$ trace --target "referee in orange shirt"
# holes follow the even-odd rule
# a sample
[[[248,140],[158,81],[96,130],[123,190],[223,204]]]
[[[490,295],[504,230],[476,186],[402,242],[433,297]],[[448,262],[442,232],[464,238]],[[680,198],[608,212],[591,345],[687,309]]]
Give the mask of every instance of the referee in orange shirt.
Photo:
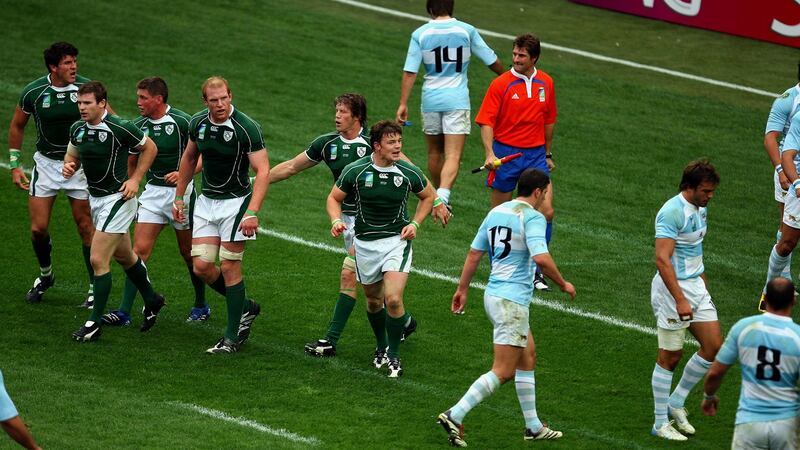
[[[491,208],[510,200],[520,175],[526,168],[537,168],[549,175],[555,169],[551,149],[557,111],[553,81],[551,77],[535,67],[540,55],[541,46],[538,38],[531,34],[523,34],[514,40],[513,53],[513,67],[498,77],[490,84],[475,121],[481,127],[481,136],[486,155],[486,167],[491,169],[490,162],[508,155],[521,152],[522,156],[496,168],[494,179],[488,184],[491,189]],[[546,239],[549,245],[552,233],[552,221],[554,213],[552,204],[553,188],[552,183],[539,210],[547,220]],[[550,290],[539,271],[533,282],[537,289]]]

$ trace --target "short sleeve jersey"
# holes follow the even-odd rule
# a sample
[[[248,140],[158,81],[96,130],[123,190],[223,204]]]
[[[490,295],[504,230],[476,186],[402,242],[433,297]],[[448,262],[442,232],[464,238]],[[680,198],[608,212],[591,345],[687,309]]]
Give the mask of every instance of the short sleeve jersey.
[[[421,63],[426,68],[422,90],[422,112],[439,112],[470,108],[467,73],[471,56],[476,55],[485,65],[492,65],[497,59],[496,54],[485,42],[474,27],[454,18],[442,20],[432,20],[420,27],[412,33],[403,71],[417,73]]]
[[[223,123],[219,124],[212,122],[207,109],[196,114],[192,117],[189,128],[189,138],[196,143],[199,152],[203,158],[202,181],[202,194],[208,198],[219,199],[228,199],[248,196],[252,191],[249,175],[249,153],[265,149],[261,127],[257,122],[234,107],[231,116]]]
[[[167,105],[167,113],[159,119],[153,119],[143,116],[133,121],[134,125],[142,130],[144,134],[152,139],[158,148],[158,152],[147,174],[147,184],[174,187],[163,179],[166,175],[179,169],[180,159],[188,140],[188,130],[191,116],[180,110]]]
[[[782,133],[782,137],[780,141],[781,146],[789,130],[792,119],[800,107],[800,85],[795,85],[785,91],[782,95],[775,99],[770,110],[764,134],[775,131]]]
[[[70,130],[70,141],[78,149],[82,167],[87,180],[90,195],[94,197],[101,197],[117,193],[124,182],[128,179],[127,168],[128,154],[145,143],[146,137],[144,133],[131,122],[109,114],[106,112],[98,125],[91,125],[83,121],[75,122]]]
[[[18,416],[18,412],[14,405],[5,388],[2,372],[0,372],[0,422],[6,421]]]
[[[536,69],[530,78],[518,73],[513,69],[495,78],[488,88],[476,119],[476,123],[493,127],[495,140],[507,145],[520,148],[534,148],[545,144],[545,135],[544,126],[556,123],[557,111],[553,79],[543,71]]]
[[[698,207],[687,201],[680,192],[664,204],[657,214],[655,222],[655,237],[675,240],[675,248],[671,258],[671,262],[678,280],[690,279],[700,276],[704,271],[702,243],[707,231],[707,209],[703,207]]]
[[[795,114],[791,119],[790,125],[781,145],[781,154],[786,151],[795,151],[794,162],[796,166],[800,166],[800,114]],[[794,189],[788,189],[789,195],[795,196],[796,194]]]
[[[800,326],[789,317],[768,313],[744,318],[734,325],[715,359],[723,364],[731,365],[740,360],[742,384],[735,424],[779,420],[800,416],[800,395],[797,388],[798,379],[800,375]]]
[[[421,193],[427,185],[427,180],[419,168],[405,161],[400,160],[388,167],[380,167],[374,164],[371,156],[366,156],[346,166],[336,184],[345,194],[355,194],[356,211],[355,232],[356,238],[363,240],[374,240],[399,235],[402,229],[410,223],[407,211],[407,200],[410,192]]]
[[[535,271],[535,264],[531,257],[548,252],[545,236],[546,228],[546,218],[527,203],[519,200],[511,200],[492,209],[483,221],[470,247],[489,254],[491,270],[486,293],[526,306],[530,304],[533,291],[532,281]]]
[[[50,81],[50,75],[46,75],[28,84],[24,89],[20,97],[18,105],[23,112],[33,117],[37,130],[36,150],[42,155],[55,160],[63,160],[70,137],[70,127],[77,121],[81,119],[77,104],[77,92],[79,87],[90,80],[78,74],[75,83],[62,87],[53,86]]]
[[[352,140],[345,139],[336,131],[319,136],[310,144],[305,153],[309,160],[319,163],[324,162],[331,171],[335,183],[338,179],[346,165],[359,159],[372,154],[372,150],[369,137],[363,128],[358,136]],[[356,213],[355,194],[348,194],[342,204],[342,212],[353,217]]]

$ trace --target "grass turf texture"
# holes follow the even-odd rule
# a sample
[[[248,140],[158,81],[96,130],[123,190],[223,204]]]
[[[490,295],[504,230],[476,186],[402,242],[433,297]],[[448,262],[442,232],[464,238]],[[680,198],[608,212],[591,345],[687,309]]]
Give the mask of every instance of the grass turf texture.
[[[85,311],[75,309],[86,289],[80,244],[63,197],[55,205],[52,227],[57,283],[39,306],[21,302],[37,270],[30,245],[25,194],[0,182],[0,209],[7,213],[0,228],[8,243],[0,252],[6,264],[0,276],[1,366],[11,395],[42,446],[54,448],[303,447],[310,445],[208,417],[184,406],[194,404],[319,440],[322,447],[444,447],[445,435],[434,423],[436,414],[456,402],[472,381],[491,366],[491,327],[481,310],[481,291],[472,290],[467,315],[457,318],[447,312],[454,285],[412,274],[406,294],[408,308],[420,321],[420,330],[400,349],[406,372],[401,380],[388,380],[369,366],[373,343],[360,298],[333,361],[305,357],[301,345],[322,336],[335,301],[341,255],[265,237],[248,246],[244,269],[248,292],[265,308],[241,354],[218,358],[202,354],[222,333],[225,317],[223,299],[207,290],[214,312],[210,323],[190,326],[183,323],[192,301],[189,281],[169,230],[164,232],[149,264],[155,288],[166,293],[169,303],[152,332],[107,328],[98,343],[78,346],[68,335],[86,319]],[[709,209],[709,234],[705,242],[707,277],[725,331],[739,318],[753,313],[779,218],[772,200],[771,168],[760,144],[771,99],[544,49],[540,67],[555,78],[560,115],[553,149],[558,167],[554,175],[557,213],[552,253],[579,293],[574,307],[653,327],[648,291],[653,272],[653,220],[658,207],[676,192],[682,166],[694,157],[710,156],[724,179]],[[262,123],[273,165],[297,154],[317,135],[333,129],[331,99],[344,91],[360,91],[369,99],[370,123],[394,116],[408,37],[420,23],[323,1],[289,2],[265,1],[198,7],[189,2],[81,3],[28,2],[5,9],[2,20],[12,45],[3,48],[0,123],[7,123],[23,85],[42,74],[41,50],[56,40],[69,40],[80,48],[80,73],[107,83],[112,107],[123,117],[135,117],[135,82],[148,75],[161,74],[170,85],[170,103],[191,113],[201,109],[199,86],[208,75],[221,74],[231,81],[235,105]],[[659,448],[672,446],[649,436],[652,402],[649,381],[656,354],[656,337],[534,306],[530,319],[538,343],[537,404],[540,416],[567,435],[552,448]],[[458,2],[456,16],[479,27],[510,34],[533,30],[545,41],[779,92],[796,81],[794,49],[548,0],[525,6],[518,2]],[[477,128],[473,128],[452,202],[457,216],[446,231],[425,223],[415,244],[414,266],[458,277],[470,240],[488,207],[488,191],[467,170],[484,161]],[[265,228],[336,246],[341,242],[329,239],[324,200],[332,182],[328,171],[320,167],[272,187],[260,218]],[[466,419],[467,441],[479,449],[520,447],[523,423],[512,385],[507,385],[471,413]],[[699,434],[689,442],[693,449],[729,446],[738,392],[738,374],[732,370],[721,391],[722,409],[718,418],[701,417],[699,387],[686,401]],[[414,126],[406,130],[404,151],[424,169],[427,161],[418,112],[419,81],[409,105]],[[492,74],[473,61],[469,82],[476,111]],[[423,1],[375,1],[385,6],[424,16]],[[505,63],[510,63],[511,41],[486,38]],[[29,124],[23,149],[28,168],[35,139],[34,124]],[[124,276],[115,266],[112,306],[117,304]],[[486,281],[485,261],[475,280]],[[543,298],[561,302],[565,296],[555,293]]]

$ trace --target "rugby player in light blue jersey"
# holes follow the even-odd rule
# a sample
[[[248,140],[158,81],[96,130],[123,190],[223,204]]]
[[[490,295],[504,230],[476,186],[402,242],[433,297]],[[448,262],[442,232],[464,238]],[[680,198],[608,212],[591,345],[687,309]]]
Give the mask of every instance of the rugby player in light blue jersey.
[[[406,124],[408,119],[407,102],[421,64],[426,68],[422,90],[422,125],[428,148],[428,168],[431,180],[437,189],[437,194],[449,207],[451,190],[457,177],[466,136],[470,133],[471,121],[467,71],[473,54],[498,75],[504,72],[502,63],[491,48],[487,45],[473,26],[453,18],[454,0],[427,0],[426,9],[433,20],[415,30],[411,36],[401,84],[400,102],[396,116],[399,123]]]
[[[457,289],[453,297],[451,308],[454,313],[463,313],[467,300],[469,284],[483,255],[489,253],[491,268],[488,285],[484,295],[484,308],[493,325],[494,361],[491,369],[476,380],[457,404],[438,416],[438,421],[448,434],[449,441],[453,446],[465,447],[462,422],[466,414],[479,403],[496,391],[501,384],[513,379],[526,424],[524,439],[529,440],[559,439],[564,433],[551,429],[540,421],[536,412],[534,371],[536,363],[535,347],[529,324],[529,307],[533,292],[533,275],[536,265],[565,292],[573,299],[576,294],[574,286],[563,278],[548,251],[545,238],[546,220],[536,209],[543,201],[550,184],[549,177],[540,169],[526,169],[520,176],[518,184],[518,197],[492,209],[482,223],[468,253]]]
[[[793,117],[800,107],[800,82],[787,90],[774,101],[769,114],[766,126],[764,140],[764,147],[771,162],[775,169],[774,178],[774,197],[779,207],[781,218],[783,218],[785,198],[790,184],[781,164],[781,149],[784,139],[788,132]],[[781,272],[781,276],[791,279],[791,254],[789,254],[786,264]],[[765,286],[761,298],[759,309],[763,309]],[[780,241],[782,233],[779,227],[776,240]],[[800,65],[798,65],[798,79],[800,79]]]
[[[736,361],[740,361],[742,384],[732,444],[732,449],[797,449],[800,426],[800,396],[797,385],[800,374],[800,325],[793,322],[791,315],[793,307],[796,303],[796,294],[794,286],[790,280],[780,277],[772,280],[767,284],[766,303],[766,313],[742,319],[733,326],[706,377],[704,386],[705,394],[702,406],[704,413],[711,416],[715,415],[720,400],[715,395],[725,374]]]
[[[684,407],[685,400],[691,390],[709,369],[722,341],[717,312],[707,288],[703,262],[702,242],[707,232],[707,214],[706,207],[721,179],[715,169],[706,159],[690,162],[684,169],[679,193],[664,204],[657,214],[655,224],[655,258],[657,269],[651,288],[651,303],[657,322],[659,355],[651,378],[655,419],[651,434],[665,439],[683,441],[696,432],[687,419],[687,411]],[[693,354],[685,367],[679,383],[671,393],[673,372],[682,358],[685,333],[687,328],[700,344],[700,350]],[[668,414],[675,421],[667,421]]]

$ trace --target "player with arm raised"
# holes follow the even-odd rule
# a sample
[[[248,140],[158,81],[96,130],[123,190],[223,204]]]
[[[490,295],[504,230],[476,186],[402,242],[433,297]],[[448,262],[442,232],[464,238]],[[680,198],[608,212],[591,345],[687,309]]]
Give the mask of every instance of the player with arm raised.
[[[517,197],[492,209],[482,223],[472,243],[463,268],[458,287],[452,299],[451,310],[455,313],[463,313],[467,302],[469,285],[484,254],[489,253],[491,270],[484,296],[484,307],[493,327],[494,361],[491,370],[477,379],[457,404],[438,416],[438,422],[446,430],[451,446],[466,447],[462,423],[467,413],[479,403],[490,396],[502,384],[513,379],[526,425],[524,440],[548,440],[562,438],[562,432],[553,430],[539,420],[535,403],[535,381],[536,353],[534,340],[529,323],[529,309],[533,291],[533,272],[537,266],[574,299],[576,292],[574,286],[563,278],[548,251],[545,238],[546,220],[536,208],[544,201],[551,180],[545,173],[537,169],[527,169],[519,176]]]
[[[388,363],[388,377],[399,377],[403,371],[399,357],[399,347],[408,318],[403,297],[412,261],[412,242],[420,225],[431,211],[435,194],[419,168],[401,159],[402,139],[402,128],[394,122],[380,121],[371,128],[370,135],[373,153],[346,166],[327,199],[327,209],[331,222],[331,234],[336,238],[349,228],[341,218],[343,201],[350,195],[355,195],[355,208],[354,240],[357,280],[363,285],[367,302],[368,319],[375,335],[377,344],[373,362],[377,369]],[[419,199],[413,220],[409,220],[406,208],[408,195],[413,192]]]
[[[147,331],[154,325],[159,312],[165,304],[163,297],[155,293],[149,279],[147,268],[142,261],[133,251],[128,231],[137,211],[136,195],[141,180],[155,159],[157,148],[152,140],[130,122],[109,114],[106,109],[107,95],[105,87],[99,82],[92,81],[82,85],[78,91],[78,104],[82,120],[75,123],[70,130],[70,143],[65,154],[62,175],[68,179],[76,175],[78,169],[83,168],[88,184],[92,218],[95,228],[91,249],[91,261],[95,278],[95,305],[87,322],[71,335],[76,341],[95,341],[101,334],[101,319],[111,291],[112,281],[110,262],[112,257],[124,268],[127,276],[136,286],[144,300],[143,320],[140,331]],[[134,172],[128,177],[127,156],[131,150],[142,153]]]
[[[421,64],[426,68],[422,90],[422,126],[428,149],[428,169],[438,197],[449,207],[450,195],[458,174],[465,141],[471,127],[469,94],[467,73],[472,55],[476,56],[491,70],[500,76],[504,71],[502,63],[491,48],[487,45],[474,27],[453,17],[454,0],[427,0],[426,9],[432,20],[414,31],[410,40],[401,83],[401,95],[395,119],[402,125],[408,120],[408,108],[407,103]]]
[[[27,302],[40,302],[46,290],[54,284],[55,278],[52,268],[52,241],[49,232],[49,223],[55,200],[59,191],[63,190],[69,199],[73,217],[83,244],[82,252],[89,277],[89,288],[84,306],[91,307],[93,299],[93,271],[89,259],[93,230],[88,199],[89,195],[85,177],[81,170],[68,181],[61,176],[64,156],[69,140],[70,126],[81,118],[77,104],[77,91],[88,79],[77,74],[77,63],[78,49],[66,42],[56,42],[44,51],[44,59],[48,74],[28,84],[24,89],[14,112],[8,135],[12,181],[16,186],[29,192],[28,201],[33,248],[40,267],[40,274],[26,295]],[[31,116],[34,120],[38,135],[34,162],[32,182],[28,180],[21,165],[24,130]]]
[[[655,259],[657,270],[651,285],[651,305],[657,321],[658,341],[658,356],[651,379],[655,419],[651,434],[669,440],[686,441],[686,435],[694,435],[695,429],[687,420],[688,413],[683,404],[690,391],[708,370],[721,345],[722,339],[716,308],[708,291],[708,285],[704,270],[702,242],[707,233],[707,204],[712,198],[720,180],[715,168],[706,160],[696,160],[684,167],[679,193],[664,204],[657,214],[655,224]],[[682,357],[686,329],[700,342],[700,348],[688,361],[678,384],[670,395],[673,373]],[[673,417],[676,429],[667,416]]]
[[[180,158],[188,140],[188,128],[191,116],[167,103],[168,89],[166,82],[158,76],[142,79],[137,85],[137,104],[141,116],[132,123],[154,141],[158,148],[157,156],[147,173],[147,183],[140,199],[134,235],[134,252],[147,264],[159,234],[168,223],[174,228],[180,253],[186,263],[194,291],[194,305],[187,321],[207,320],[211,312],[205,298],[205,282],[193,273],[191,253],[191,224],[175,222],[172,213],[172,204],[175,194]],[[137,293],[136,286],[127,278],[120,307],[104,315],[102,319],[105,325],[129,325],[131,309]],[[195,198],[193,183],[189,183],[186,196],[191,204]],[[135,154],[130,157],[129,164],[136,165],[139,156]]]
[[[255,240],[259,223],[258,214],[268,191],[270,166],[260,124],[233,106],[228,81],[221,77],[214,76],[207,79],[202,86],[203,100],[208,108],[192,116],[189,128],[189,140],[181,159],[173,210],[174,219],[182,223],[188,220],[186,209],[185,196],[201,155],[203,160],[202,175],[202,191],[192,212],[192,241],[191,250],[194,272],[215,290],[226,297],[228,321],[224,336],[206,352],[216,354],[236,352],[249,337],[253,322],[260,313],[260,305],[247,298],[241,267],[246,241]],[[250,166],[256,172],[255,181],[251,184],[249,173]],[[216,265],[218,255],[221,263]]]

